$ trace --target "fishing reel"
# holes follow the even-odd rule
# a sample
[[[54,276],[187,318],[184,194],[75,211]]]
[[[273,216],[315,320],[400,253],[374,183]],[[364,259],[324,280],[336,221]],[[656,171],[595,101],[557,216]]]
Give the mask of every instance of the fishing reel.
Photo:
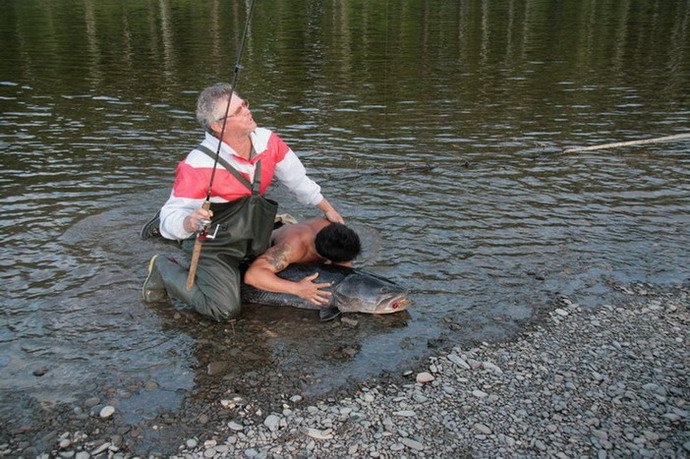
[[[197,239],[201,240],[210,239],[215,239],[220,225],[216,224],[212,233],[210,230],[210,228],[212,221],[208,219],[199,220],[197,227]]]

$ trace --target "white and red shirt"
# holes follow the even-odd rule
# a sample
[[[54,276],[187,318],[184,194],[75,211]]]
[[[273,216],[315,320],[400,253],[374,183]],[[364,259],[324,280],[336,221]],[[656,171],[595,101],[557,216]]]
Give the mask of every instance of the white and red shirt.
[[[299,202],[306,205],[317,205],[323,198],[320,186],[308,177],[305,169],[298,157],[276,134],[266,128],[257,128],[250,135],[256,156],[248,160],[241,157],[225,143],[221,143],[220,157],[227,161],[252,184],[257,161],[261,160],[261,182],[260,193],[264,195],[274,176],[293,193]],[[179,240],[186,239],[194,234],[185,231],[183,223],[186,216],[201,207],[206,198],[215,159],[194,148],[177,166],[175,180],[170,197],[161,209],[160,218],[160,231],[165,238]],[[210,201],[214,203],[228,202],[250,195],[252,192],[218,162],[212,186]],[[218,148],[219,139],[207,132],[202,144],[215,153]]]

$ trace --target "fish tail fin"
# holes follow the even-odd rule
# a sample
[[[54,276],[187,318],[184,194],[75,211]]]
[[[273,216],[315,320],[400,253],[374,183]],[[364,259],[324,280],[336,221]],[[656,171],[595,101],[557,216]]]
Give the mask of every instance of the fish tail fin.
[[[319,310],[319,314],[321,321],[329,321],[334,319],[340,315],[341,314],[340,310],[336,307],[331,307],[329,308],[324,308]]]

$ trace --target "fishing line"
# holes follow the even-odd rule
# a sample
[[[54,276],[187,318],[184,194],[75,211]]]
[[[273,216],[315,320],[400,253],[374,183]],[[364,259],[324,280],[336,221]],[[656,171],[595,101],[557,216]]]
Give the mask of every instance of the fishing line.
[[[388,89],[389,63],[389,1],[386,0],[385,15],[384,28],[385,26],[384,45],[384,80],[383,84],[384,102],[386,109],[384,115],[384,126],[387,132],[389,127],[388,123],[389,107]]]
[[[250,4],[241,40],[236,63],[234,70],[234,76],[231,85],[231,90],[224,114],[220,135],[220,140],[217,149],[215,153],[214,162],[207,192],[206,201],[210,200],[212,190],[212,186],[215,176],[223,137],[226,127],[229,110],[236,87],[240,72],[242,67],[241,62],[245,46],[245,43],[256,0],[252,0]]]

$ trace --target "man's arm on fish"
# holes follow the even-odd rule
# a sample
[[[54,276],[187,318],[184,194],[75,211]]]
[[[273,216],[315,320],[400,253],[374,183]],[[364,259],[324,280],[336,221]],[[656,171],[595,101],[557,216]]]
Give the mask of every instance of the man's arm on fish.
[[[245,274],[244,282],[258,289],[279,293],[292,294],[318,305],[328,304],[332,293],[323,289],[330,287],[331,283],[317,283],[313,281],[318,277],[318,273],[310,275],[297,282],[293,282],[279,277],[277,273],[285,269],[291,263],[300,261],[306,254],[287,243],[280,243],[271,247],[263,254],[253,261]]]

